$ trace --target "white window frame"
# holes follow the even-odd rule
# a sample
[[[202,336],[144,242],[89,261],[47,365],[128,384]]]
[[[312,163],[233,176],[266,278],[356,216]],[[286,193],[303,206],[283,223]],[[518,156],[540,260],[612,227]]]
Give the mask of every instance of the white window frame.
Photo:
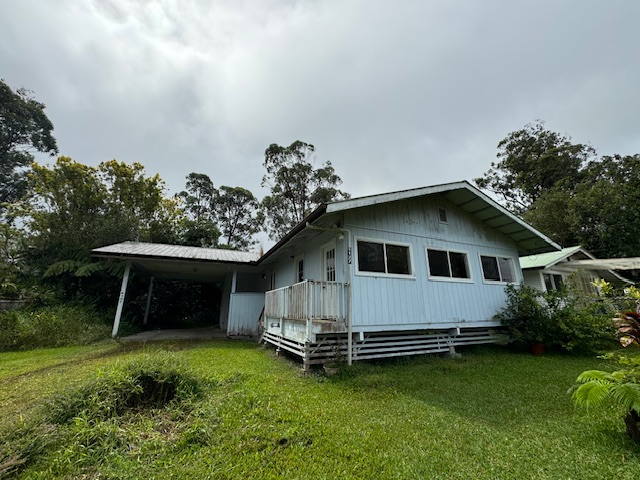
[[[516,267],[516,263],[514,257],[510,255],[503,254],[483,253],[479,253],[478,257],[483,283],[487,284],[500,285],[516,284],[521,281]],[[497,258],[505,258],[510,260],[513,270],[514,280],[510,282],[501,280],[499,281],[485,279],[484,269],[482,265],[482,257],[492,257],[496,259],[499,274],[502,279],[502,273],[500,270],[499,262],[497,262]]]
[[[411,279],[415,280],[415,271],[413,259],[412,245],[408,243],[384,240],[377,238],[355,237],[353,250],[356,264],[355,274],[360,276],[381,277],[390,278]],[[385,270],[387,269],[387,258],[385,245],[391,245],[409,248],[408,249],[410,274],[400,274],[380,272],[361,271],[359,266],[358,241],[381,244],[383,245],[383,252],[384,256]]]
[[[460,283],[474,283],[472,271],[469,259],[469,251],[451,249],[432,246],[425,246],[425,255],[427,268],[428,278],[431,281],[436,281]],[[431,275],[428,254],[428,250],[435,250],[449,252],[453,253],[464,254],[465,256],[467,271],[469,278],[447,277]],[[449,267],[449,271],[451,271],[450,258],[448,254],[447,256]]]

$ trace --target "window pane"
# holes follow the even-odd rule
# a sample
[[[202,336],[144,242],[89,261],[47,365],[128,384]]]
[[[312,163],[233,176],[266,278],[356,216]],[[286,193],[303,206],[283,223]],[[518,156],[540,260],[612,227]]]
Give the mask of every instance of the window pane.
[[[512,262],[510,258],[498,258],[499,267],[501,276],[503,282],[515,282],[515,275]]]
[[[557,290],[561,290],[563,287],[563,280],[561,275],[553,275],[555,286]]]
[[[551,291],[555,289],[554,285],[553,284],[551,275],[547,274],[543,274],[543,277],[545,285],[547,291]]]
[[[467,265],[466,254],[462,253],[453,252],[449,252],[450,261],[451,269],[451,276],[455,278],[470,278],[469,275]]]
[[[336,249],[333,248],[325,250],[325,281],[336,281],[336,275],[335,250]]]
[[[304,279],[304,262],[302,259],[298,261],[297,270],[297,280],[298,282],[302,282]]]
[[[387,273],[400,274],[410,275],[409,258],[409,248],[405,246],[391,245],[386,245],[387,257]]]
[[[485,280],[496,281],[500,281],[500,274],[499,274],[497,261],[495,257],[481,256],[481,262],[483,271],[483,275]]]
[[[360,271],[375,272],[385,273],[384,253],[383,244],[363,241],[357,241],[358,253],[358,267]]]
[[[429,268],[430,275],[433,276],[450,277],[450,274],[448,260],[448,256],[446,251],[428,249],[427,252],[428,256]]]

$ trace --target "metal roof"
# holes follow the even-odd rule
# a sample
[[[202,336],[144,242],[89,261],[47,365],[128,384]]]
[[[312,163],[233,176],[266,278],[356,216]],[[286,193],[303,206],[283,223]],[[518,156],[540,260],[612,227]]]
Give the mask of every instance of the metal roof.
[[[541,268],[543,269],[548,268],[568,258],[576,253],[580,252],[589,257],[595,258],[579,246],[575,246],[566,248],[559,251],[520,257],[520,264],[522,269]]]
[[[604,259],[582,260],[571,262],[571,264],[580,267],[589,267],[595,269],[634,270],[640,269],[640,257],[630,257],[628,258],[614,258]]]
[[[260,254],[256,252],[246,252],[231,250],[161,244],[137,242],[124,242],[118,244],[97,248],[92,251],[94,256],[103,257],[119,257],[125,259],[128,257],[134,257],[153,258],[160,259],[164,258],[197,261],[206,261],[228,263],[253,263],[259,260]]]
[[[466,181],[462,181],[401,191],[346,200],[327,204],[326,213],[333,213],[355,208],[367,207],[379,204],[439,194],[465,212],[515,241],[520,254],[527,254],[542,253],[561,249],[561,247],[549,238],[526,223]]]
[[[513,240],[521,254],[542,253],[560,249],[561,247],[514,215],[466,181],[463,181],[352,199],[321,205],[297,225],[264,255],[254,252],[134,242],[127,242],[94,249],[93,256],[131,260],[151,272],[161,273],[167,276],[174,274],[194,276],[205,269],[222,274],[222,264],[244,265],[248,268],[262,263],[274,254],[281,255],[284,247],[298,241],[308,243],[310,235],[319,235],[310,225],[322,225],[335,219],[339,213],[346,210],[434,195],[439,195],[473,217]],[[174,265],[169,269],[167,262],[179,263],[196,262],[201,265],[191,267],[192,272],[188,272],[185,267]],[[221,267],[214,267],[215,263]]]

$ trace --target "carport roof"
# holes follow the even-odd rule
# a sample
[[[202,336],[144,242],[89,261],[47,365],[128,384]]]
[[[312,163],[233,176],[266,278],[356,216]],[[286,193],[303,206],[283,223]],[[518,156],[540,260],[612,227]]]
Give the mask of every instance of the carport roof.
[[[97,257],[129,260],[139,268],[156,277],[197,281],[218,281],[223,280],[225,275],[234,269],[238,271],[251,270],[253,266],[260,257],[260,253],[196,247],[134,242],[121,243],[99,248],[93,250],[92,254]]]
[[[219,249],[161,244],[137,242],[125,242],[121,243],[94,249],[93,254],[98,257],[116,257],[124,259],[128,257],[139,258],[176,259],[198,261],[207,261],[227,263],[240,263],[244,264],[248,263],[255,262],[260,258],[260,254],[256,252],[247,252],[224,249]]]

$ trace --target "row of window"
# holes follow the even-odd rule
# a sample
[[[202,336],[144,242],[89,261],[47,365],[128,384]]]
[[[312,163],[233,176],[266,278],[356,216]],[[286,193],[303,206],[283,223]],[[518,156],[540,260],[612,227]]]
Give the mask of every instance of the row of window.
[[[368,240],[357,240],[357,272],[362,273],[372,273],[392,275],[413,275],[411,267],[410,247],[406,245]],[[446,280],[471,281],[468,255],[464,252],[427,248],[427,258],[430,278]],[[489,255],[479,255],[484,281],[509,283],[516,281],[513,258]]]

